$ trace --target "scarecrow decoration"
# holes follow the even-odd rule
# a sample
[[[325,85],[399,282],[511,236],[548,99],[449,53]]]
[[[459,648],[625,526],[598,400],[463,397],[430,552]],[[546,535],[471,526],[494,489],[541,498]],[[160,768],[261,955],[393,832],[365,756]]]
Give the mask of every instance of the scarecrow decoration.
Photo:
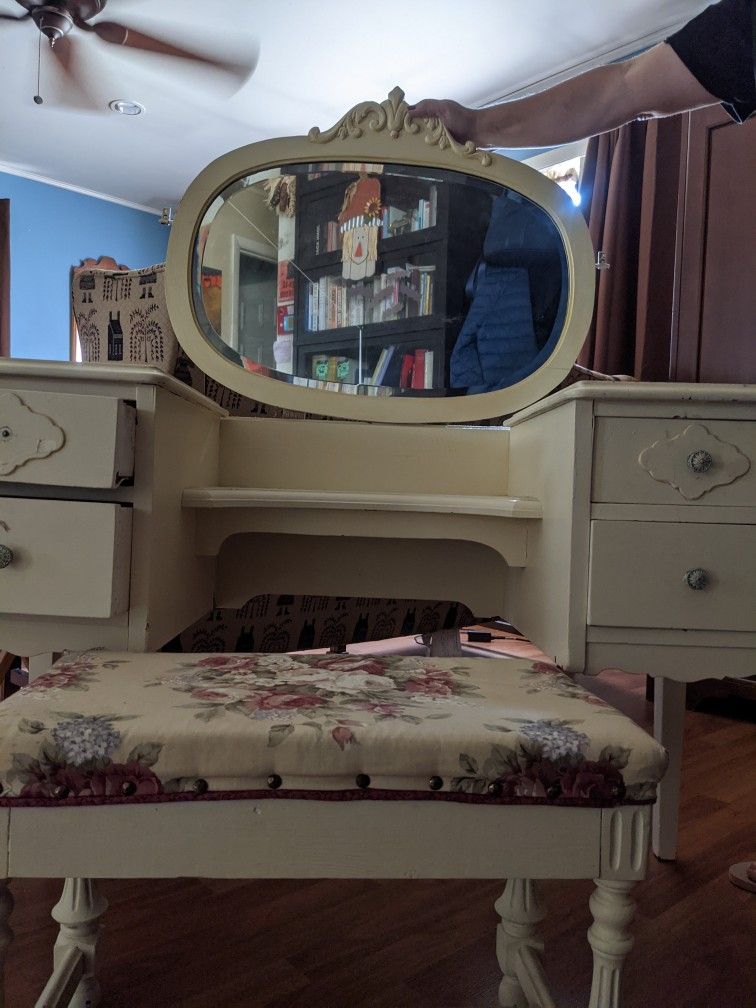
[[[374,275],[376,267],[378,237],[382,214],[380,180],[361,173],[359,178],[347,187],[338,221],[343,238],[342,251],[343,270],[341,275],[347,279],[357,280]]]

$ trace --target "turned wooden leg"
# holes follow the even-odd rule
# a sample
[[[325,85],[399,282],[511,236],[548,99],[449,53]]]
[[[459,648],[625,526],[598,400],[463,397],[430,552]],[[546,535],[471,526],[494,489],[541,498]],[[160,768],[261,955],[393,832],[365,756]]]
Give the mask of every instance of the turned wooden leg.
[[[60,924],[60,931],[54,948],[54,969],[56,974],[63,975],[76,954],[81,953],[82,972],[69,1008],[96,1008],[101,1002],[100,986],[95,974],[95,951],[100,932],[100,919],[107,908],[107,901],[99,892],[96,881],[89,879],[70,878],[65,880],[62,896],[52,911],[53,919]]]
[[[588,940],[593,951],[594,970],[589,1008],[620,1008],[620,979],[623,962],[635,941],[627,929],[634,916],[635,904],[628,894],[635,883],[631,882],[595,879],[596,888],[590,898],[590,906],[594,921],[588,932]]]
[[[534,882],[526,879],[509,879],[502,897],[496,902],[495,908],[502,920],[497,929],[497,956],[503,976],[499,989],[499,1002],[502,1008],[554,1008],[539,955],[543,950],[543,942],[537,937],[537,926],[546,915],[538,898]]]
[[[681,765],[686,697],[686,683],[663,678],[656,678],[654,686],[654,737],[669,753],[669,766],[658,787],[657,801],[652,812],[652,849],[659,860],[675,860],[677,852],[678,812],[679,806]]]
[[[7,952],[13,938],[13,933],[8,923],[13,908],[14,902],[6,879],[0,879],[0,1008],[6,1008],[4,973],[4,969]]]

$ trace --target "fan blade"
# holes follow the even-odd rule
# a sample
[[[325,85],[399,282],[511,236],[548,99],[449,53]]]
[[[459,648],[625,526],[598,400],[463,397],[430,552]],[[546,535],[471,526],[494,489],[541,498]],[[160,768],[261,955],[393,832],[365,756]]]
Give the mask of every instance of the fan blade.
[[[68,107],[91,111],[102,107],[103,103],[95,97],[92,87],[92,74],[87,74],[88,63],[80,45],[68,36],[58,40],[55,45],[50,49],[63,84],[60,94],[61,103]]]
[[[134,49],[196,62],[200,63],[230,75],[237,79],[240,85],[250,77],[257,64],[259,52],[257,45],[253,46],[253,50],[244,62],[225,61],[209,54],[204,54],[178,46],[161,38],[138,31],[116,22],[100,21],[88,26],[103,41]]]
[[[0,13],[0,20],[16,22],[21,22],[31,17],[31,13],[29,12],[17,17],[17,16]]]

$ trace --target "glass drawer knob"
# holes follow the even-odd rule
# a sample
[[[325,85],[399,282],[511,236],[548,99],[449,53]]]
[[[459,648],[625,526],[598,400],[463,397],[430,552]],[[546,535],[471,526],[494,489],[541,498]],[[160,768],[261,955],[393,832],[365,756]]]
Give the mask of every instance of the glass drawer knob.
[[[700,474],[708,472],[711,468],[714,460],[711,454],[705,450],[696,450],[689,455],[687,459],[688,467],[695,473]]]
[[[14,557],[13,551],[8,546],[0,545],[0,569],[8,567],[12,564]]]
[[[688,571],[685,576],[685,583],[693,590],[704,590],[709,584],[709,575],[707,571],[700,568],[695,568]]]

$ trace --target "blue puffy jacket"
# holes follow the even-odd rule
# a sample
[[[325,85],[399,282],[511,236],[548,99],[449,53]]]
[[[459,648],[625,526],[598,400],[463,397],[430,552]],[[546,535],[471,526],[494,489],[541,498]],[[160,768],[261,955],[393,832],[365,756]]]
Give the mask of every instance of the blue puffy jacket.
[[[566,267],[562,242],[556,227],[546,212],[518,194],[509,191],[493,200],[482,256],[465,287],[471,304],[450,358],[450,382],[452,388],[464,388],[469,395],[511,386],[536,369],[549,357],[560,331],[566,292]]]
[[[534,329],[528,271],[521,267],[490,266],[484,262],[478,265],[473,301],[458,337],[450,361],[451,384],[453,388],[467,388],[468,394],[480,393],[504,387],[512,383],[516,374],[531,364],[538,351]]]

